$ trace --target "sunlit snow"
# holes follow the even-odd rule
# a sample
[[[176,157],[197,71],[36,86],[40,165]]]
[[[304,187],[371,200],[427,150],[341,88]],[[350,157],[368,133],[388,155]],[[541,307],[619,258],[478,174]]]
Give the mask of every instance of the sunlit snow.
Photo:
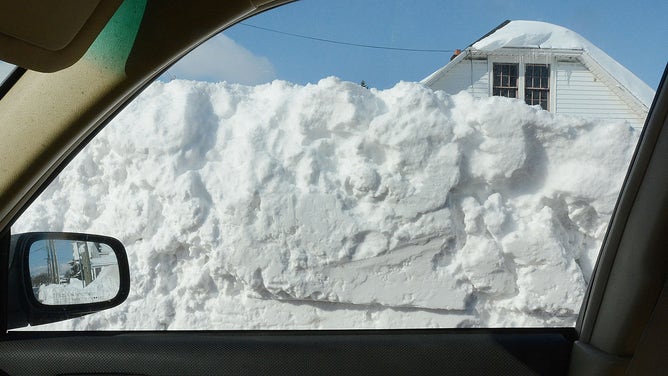
[[[59,329],[235,329],[378,328],[483,326],[565,326],[574,324],[599,248],[638,135],[628,124],[598,122],[555,115],[507,98],[475,99],[465,92],[452,96],[405,81],[388,90],[370,90],[329,77],[316,84],[301,86],[281,81],[255,86],[185,81],[156,82],[127,107],[59,176],[13,227],[13,233],[34,230],[91,232],[118,237],[129,252],[132,286],[128,301],[114,309],[50,326]]]

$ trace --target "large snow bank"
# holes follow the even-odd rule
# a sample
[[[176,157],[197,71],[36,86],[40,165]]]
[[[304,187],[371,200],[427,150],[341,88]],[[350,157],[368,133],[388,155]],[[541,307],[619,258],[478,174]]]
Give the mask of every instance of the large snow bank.
[[[68,166],[16,224],[12,231],[44,230],[94,232],[118,237],[128,248],[133,286],[127,302],[114,309],[56,325],[58,329],[135,328],[151,329],[344,328],[573,325],[638,134],[625,123],[599,123],[551,114],[508,98],[475,99],[465,92],[452,96],[412,83],[400,83],[390,90],[379,91],[327,77],[315,85],[300,86],[280,81],[254,87],[183,81],[153,84],[130,105]]]
[[[568,49],[583,50],[590,56],[605,70],[625,88],[649,109],[655,94],[651,88],[631,72],[589,41],[573,31],[557,25],[536,21],[512,21],[490,35],[478,41],[471,46],[474,50],[493,51],[503,48],[530,48],[553,49]]]

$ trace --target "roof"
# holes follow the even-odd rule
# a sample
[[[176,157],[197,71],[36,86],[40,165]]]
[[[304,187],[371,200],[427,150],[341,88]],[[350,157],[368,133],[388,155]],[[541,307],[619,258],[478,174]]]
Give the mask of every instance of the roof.
[[[630,93],[647,107],[651,105],[655,92],[646,84],[631,72],[589,41],[575,32],[563,27],[545,22],[531,21],[511,21],[504,23],[470,46],[467,50],[476,51],[492,52],[505,48],[529,48],[540,49],[579,50],[586,54]],[[423,83],[433,78],[448,65],[456,63],[460,60],[456,59],[425,79]]]

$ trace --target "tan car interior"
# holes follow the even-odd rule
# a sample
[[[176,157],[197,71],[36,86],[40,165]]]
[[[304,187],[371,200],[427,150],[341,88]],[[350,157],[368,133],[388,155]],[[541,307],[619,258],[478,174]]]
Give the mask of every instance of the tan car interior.
[[[235,23],[289,1],[241,0],[146,1],[136,32],[120,37],[118,44],[131,46],[122,56],[92,55],[89,49],[121,4],[122,0],[71,0],[57,1],[24,0],[20,1],[0,1],[0,59],[20,66],[7,80],[14,84],[5,92],[0,92],[0,123],[3,128],[0,144],[0,229],[7,234],[12,223],[53,177],[125,104],[175,61],[212,36]],[[570,355],[566,368],[571,375],[668,374],[668,161],[668,86],[664,75],[607,235],[590,288],[571,341],[567,344]],[[471,357],[450,361],[467,363],[452,365],[453,373],[477,362],[490,362],[491,370],[500,360],[487,355],[484,344],[497,343],[493,336],[504,331],[458,331],[449,330],[395,337],[386,332],[353,334],[331,333],[305,334],[305,343],[297,334],[279,333],[244,343],[246,353],[224,341],[237,350],[230,362],[286,362],[285,367],[315,361],[329,364],[328,355],[315,355],[318,348],[343,362],[367,362],[367,367],[384,358],[362,357],[345,351],[345,343],[367,343],[371,351],[385,351],[383,345],[417,351],[435,341],[444,344],[442,350],[454,344]],[[0,369],[12,375],[28,362],[48,354],[49,346],[80,341],[92,341],[108,351],[128,349],[118,344],[124,336],[80,338],[71,333],[59,339],[58,335],[23,337],[14,333],[0,341]],[[226,356],[215,338],[182,337],[156,334],[154,340],[143,336],[143,354],[149,356],[151,351],[188,354],[192,346],[210,346]],[[36,350],[19,355],[12,350],[20,341]],[[124,58],[123,70],[104,62]],[[523,342],[521,329],[505,333]],[[415,352],[415,362],[432,361]],[[110,367],[106,372],[120,372],[128,369]],[[527,336],[542,333],[537,329],[525,332]],[[540,339],[534,336],[528,341],[531,346]],[[189,341],[190,345],[180,348],[179,341]],[[299,353],[306,342],[311,350]],[[278,372],[299,370],[279,367]],[[341,348],[333,347],[333,341],[340,341]],[[133,370],[142,371],[138,364]],[[66,356],[62,352],[52,356]]]

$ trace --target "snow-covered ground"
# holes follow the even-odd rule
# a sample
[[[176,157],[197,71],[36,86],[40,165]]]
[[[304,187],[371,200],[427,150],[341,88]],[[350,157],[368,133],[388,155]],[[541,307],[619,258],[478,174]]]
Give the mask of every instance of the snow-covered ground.
[[[110,265],[102,268],[96,279],[92,281],[89,285],[84,286],[82,280],[74,278],[70,278],[69,283],[55,284],[48,284],[40,286],[37,293],[38,302],[48,305],[76,304],[99,302],[110,300],[114,298],[118,293],[120,284],[118,265]]]
[[[507,98],[475,99],[465,92],[452,96],[432,91],[419,84],[402,82],[382,92],[327,77],[315,85],[300,86],[281,81],[255,86],[185,81],[156,82],[126,108],[59,176],[13,227],[12,232],[42,230],[91,232],[117,237],[128,247],[132,286],[127,302],[111,310],[50,326],[56,329],[230,329],[379,328],[483,326],[562,326],[573,325],[625,172],[639,134],[625,123],[603,123],[554,115]]]

